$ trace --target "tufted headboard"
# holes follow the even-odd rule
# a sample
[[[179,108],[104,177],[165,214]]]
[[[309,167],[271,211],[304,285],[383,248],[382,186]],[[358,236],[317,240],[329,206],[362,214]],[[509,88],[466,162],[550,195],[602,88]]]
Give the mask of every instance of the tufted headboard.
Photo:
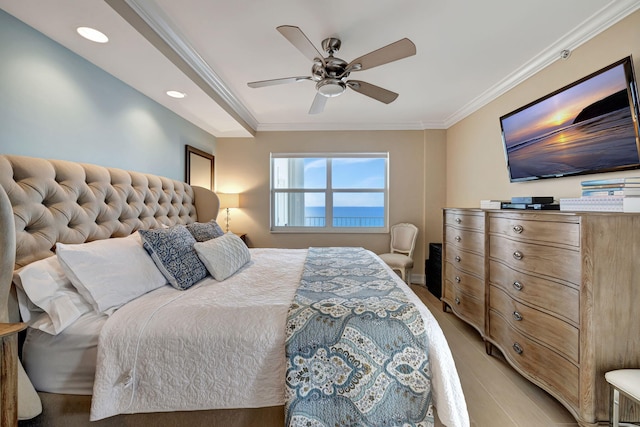
[[[124,237],[140,229],[158,228],[164,225],[187,224],[197,221],[205,222],[217,216],[219,204],[217,196],[209,190],[159,176],[61,160],[49,160],[22,156],[0,155],[0,322],[9,320],[8,299],[14,269],[52,255],[56,242],[81,243],[115,237]]]

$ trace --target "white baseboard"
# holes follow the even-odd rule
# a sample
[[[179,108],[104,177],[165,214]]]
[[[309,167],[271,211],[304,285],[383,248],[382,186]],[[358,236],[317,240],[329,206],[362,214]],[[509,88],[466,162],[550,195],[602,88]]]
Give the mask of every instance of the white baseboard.
[[[425,274],[413,274],[412,272],[410,279],[410,283],[414,284],[425,285],[426,281],[426,279]]]

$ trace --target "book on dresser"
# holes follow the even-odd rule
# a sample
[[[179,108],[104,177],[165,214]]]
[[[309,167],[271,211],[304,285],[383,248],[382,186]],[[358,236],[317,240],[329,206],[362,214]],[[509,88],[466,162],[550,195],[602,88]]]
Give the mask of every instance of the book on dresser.
[[[625,187],[615,186],[611,187],[607,186],[599,186],[596,188],[587,187],[583,187],[582,196],[596,197],[605,196],[640,196],[640,185],[636,187]]]
[[[581,182],[582,187],[601,186],[610,185],[615,186],[619,186],[640,185],[640,177],[627,177],[625,178],[616,178],[606,179],[590,180],[586,180]]]

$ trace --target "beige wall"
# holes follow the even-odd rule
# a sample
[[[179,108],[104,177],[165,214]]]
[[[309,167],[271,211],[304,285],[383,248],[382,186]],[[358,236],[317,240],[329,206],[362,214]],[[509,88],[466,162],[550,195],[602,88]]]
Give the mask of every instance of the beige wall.
[[[480,199],[509,199],[513,196],[531,196],[580,197],[580,183],[585,176],[570,177],[542,180],[534,182],[509,183],[500,132],[499,117],[629,55],[633,55],[636,74],[640,68],[640,10],[618,23],[573,51],[568,60],[559,60],[447,130],[446,205],[453,207],[478,207]],[[590,175],[589,179],[601,177],[638,176],[640,171],[632,171],[595,175]]]
[[[628,55],[634,55],[636,69],[640,69],[640,12],[636,12],[573,51],[568,60],[559,60],[447,130],[404,131],[266,132],[259,132],[254,139],[218,138],[216,152],[216,186],[218,192],[240,192],[242,208],[232,212],[231,230],[246,232],[251,246],[301,248],[311,246],[362,246],[380,254],[388,249],[389,238],[388,234],[316,234],[306,233],[286,234],[269,232],[269,152],[389,151],[390,155],[390,223],[409,221],[419,226],[420,231],[414,258],[416,262],[414,273],[422,275],[429,242],[442,242],[442,206],[477,207],[481,199],[509,199],[513,196],[535,195],[551,195],[557,198],[579,196],[582,177],[570,177],[523,183],[509,183],[500,133],[499,117],[581,78]],[[607,174],[606,177],[638,175],[638,170]],[[218,218],[223,225],[225,216],[223,212]]]
[[[255,138],[218,138],[216,152],[216,191],[221,192],[241,192],[241,208],[231,212],[231,230],[246,232],[251,245],[257,247],[305,248],[311,246],[361,246],[378,253],[387,252],[389,245],[389,234],[269,233],[270,190],[269,185],[270,152],[389,152],[390,189],[390,223],[409,222],[416,224],[420,230],[416,246],[414,274],[424,274],[425,246],[432,241],[441,241],[441,209],[444,203],[445,131],[431,131],[346,131],[324,132],[258,132]],[[223,211],[217,219],[224,225],[225,215]]]

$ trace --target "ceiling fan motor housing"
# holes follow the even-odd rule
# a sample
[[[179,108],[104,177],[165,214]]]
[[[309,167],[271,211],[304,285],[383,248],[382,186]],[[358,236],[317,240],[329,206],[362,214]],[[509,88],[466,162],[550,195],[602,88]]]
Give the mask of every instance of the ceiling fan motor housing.
[[[326,97],[334,97],[343,93],[346,89],[346,80],[350,73],[346,71],[348,63],[342,59],[334,57],[333,53],[339,50],[342,42],[336,38],[328,38],[322,41],[322,48],[330,55],[322,60],[315,61],[312,70],[312,76],[313,80],[317,81],[316,88],[319,93]]]

